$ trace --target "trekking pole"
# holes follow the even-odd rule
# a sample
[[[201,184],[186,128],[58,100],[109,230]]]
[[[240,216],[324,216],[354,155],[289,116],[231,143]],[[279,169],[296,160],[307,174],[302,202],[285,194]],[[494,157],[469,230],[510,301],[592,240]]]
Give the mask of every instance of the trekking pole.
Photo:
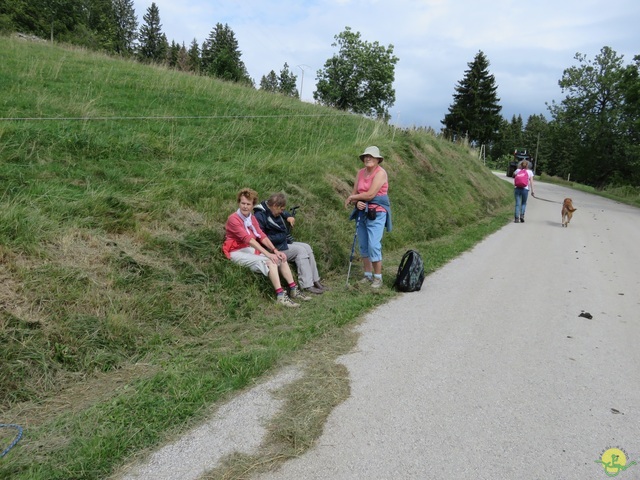
[[[292,230],[291,226],[289,222],[285,222],[285,224],[287,231],[287,238],[286,236],[287,243],[293,243],[295,240],[292,234],[291,230]],[[291,216],[295,218],[296,214],[296,210],[301,206],[297,205],[290,210]]]
[[[353,260],[355,255],[355,251],[356,241],[358,233],[358,229],[360,218],[361,211],[358,211],[356,218],[356,223],[355,232],[353,240],[351,252],[350,256],[350,260],[348,269],[348,273],[346,283],[346,287],[350,286],[349,285],[350,272],[351,270]]]

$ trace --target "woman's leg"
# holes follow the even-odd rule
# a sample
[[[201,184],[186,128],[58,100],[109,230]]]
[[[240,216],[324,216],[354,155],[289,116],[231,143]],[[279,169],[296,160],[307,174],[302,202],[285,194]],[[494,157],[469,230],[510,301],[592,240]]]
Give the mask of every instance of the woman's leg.
[[[524,218],[528,197],[529,190],[527,189],[522,189],[521,203],[520,218]]]
[[[369,238],[369,258],[372,264],[373,272],[373,280],[372,287],[378,288],[382,286],[382,244],[381,244],[386,218],[386,213],[382,212],[378,212],[375,220],[369,220],[367,225]]]
[[[367,224],[368,220],[364,216],[364,214],[360,213],[360,218],[358,222],[357,231],[359,247],[359,250],[363,265],[363,269],[366,277],[372,275],[373,269],[372,264],[369,258],[369,238],[367,228]]]
[[[292,272],[291,271],[288,262],[284,261],[286,262],[281,262],[280,266],[276,268],[280,271],[280,273],[287,283],[288,286],[295,283]]]
[[[313,277],[309,252],[310,247],[306,244],[301,242],[294,242],[289,245],[287,250],[283,250],[289,261],[294,260],[297,267],[298,275],[298,281],[301,287],[304,289],[310,288],[313,284]]]
[[[268,276],[274,288],[277,292],[282,289],[279,275],[278,270],[278,266],[270,260],[269,261],[268,266],[269,270],[268,272]]]
[[[522,198],[521,194],[522,188],[514,188],[514,194],[515,204],[514,217],[516,221],[519,221],[520,215]]]
[[[386,212],[378,212],[377,216],[375,220],[367,220],[368,251],[368,256],[373,265],[379,264],[380,272],[375,273],[381,273],[382,249],[382,243],[381,245],[386,219]]]

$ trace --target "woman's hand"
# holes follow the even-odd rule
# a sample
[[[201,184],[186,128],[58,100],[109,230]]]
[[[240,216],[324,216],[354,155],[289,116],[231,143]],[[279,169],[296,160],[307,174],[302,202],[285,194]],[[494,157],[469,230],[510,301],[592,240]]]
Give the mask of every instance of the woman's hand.
[[[345,208],[348,208],[352,203],[353,202],[352,195],[350,195],[345,201]]]
[[[358,201],[356,205],[357,209],[360,210],[365,210],[367,206],[367,203],[362,201]]]
[[[270,254],[269,253],[268,257],[276,266],[280,266],[280,265],[282,261],[278,254],[278,253],[275,252]]]

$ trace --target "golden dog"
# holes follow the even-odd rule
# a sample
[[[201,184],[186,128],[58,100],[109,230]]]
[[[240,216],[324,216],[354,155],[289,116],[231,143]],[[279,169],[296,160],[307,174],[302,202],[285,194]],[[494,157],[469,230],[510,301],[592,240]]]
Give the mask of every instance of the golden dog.
[[[577,209],[573,207],[572,198],[565,198],[563,202],[561,213],[562,215],[562,226],[567,227],[572,218],[573,212]]]

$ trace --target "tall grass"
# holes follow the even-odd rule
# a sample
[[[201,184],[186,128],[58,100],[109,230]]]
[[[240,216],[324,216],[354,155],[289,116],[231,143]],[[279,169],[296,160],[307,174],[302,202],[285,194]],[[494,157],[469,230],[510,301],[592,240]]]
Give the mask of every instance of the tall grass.
[[[343,288],[354,229],[343,206],[361,162],[356,157],[369,144],[377,144],[385,156],[384,166],[389,173],[395,231],[385,235],[385,284],[390,287],[399,258],[407,248],[421,248],[429,271],[437,268],[507,220],[511,199],[508,186],[482,167],[466,148],[447,143],[425,132],[404,131],[360,117],[231,84],[119,60],[79,50],[2,38],[0,42],[0,183],[0,422],[23,424],[26,437],[0,462],[0,477],[32,479],[103,478],[130,457],[198,421],[211,405],[269,371],[313,340],[353,325],[365,312],[395,295],[390,288],[373,293]],[[334,289],[293,312],[277,309],[268,280],[226,261],[221,251],[226,217],[236,209],[235,192],[248,185],[264,197],[277,190],[287,192],[291,203],[300,205],[294,236],[313,245],[322,276]],[[357,263],[351,275],[360,274]]]

